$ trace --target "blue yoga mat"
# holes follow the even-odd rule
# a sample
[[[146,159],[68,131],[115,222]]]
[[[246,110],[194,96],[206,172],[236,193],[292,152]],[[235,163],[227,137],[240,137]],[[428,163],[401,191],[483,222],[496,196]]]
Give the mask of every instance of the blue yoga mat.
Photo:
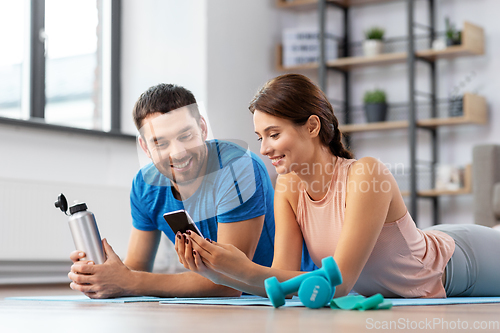
[[[423,298],[419,299],[411,299],[391,298],[385,299],[393,302],[393,306],[407,306],[430,305],[440,305],[463,304],[500,303],[500,297],[448,297],[450,298],[426,299]]]
[[[34,296],[12,297],[3,298],[6,300],[31,301],[52,301],[75,302],[111,303],[122,303],[145,302],[159,302],[163,300],[169,301],[170,300],[182,300],[186,299],[194,302],[199,301],[215,302],[220,301],[230,302],[238,300],[242,301],[248,298],[267,300],[268,299],[258,296],[249,296],[245,295],[240,297],[233,297],[189,298],[164,298],[148,296],[132,297],[122,297],[106,299],[91,299],[84,295],[66,295],[62,296]]]
[[[211,305],[222,305],[245,306],[253,305],[268,306],[272,306],[271,302],[266,298],[255,296],[250,296],[246,297],[229,299],[221,298],[180,298],[162,299],[159,304],[188,304]],[[450,297],[452,298],[436,299],[413,299],[391,298],[385,298],[385,300],[390,300],[393,304],[393,306],[410,306],[433,305],[471,304],[492,303],[500,303],[500,297]],[[295,296],[291,299],[287,299],[284,307],[299,307],[303,306],[298,297]]]
[[[53,296],[9,297],[4,300],[44,301],[60,301],[83,302],[106,303],[121,303],[144,302],[158,302],[161,304],[187,304],[210,305],[250,306],[272,306],[271,302],[266,298],[258,296],[252,296],[246,295],[239,297],[179,298],[169,298],[149,297],[145,296],[141,297],[126,297],[107,299],[91,299],[84,295],[74,295],[69,296]],[[470,304],[500,303],[500,297],[451,297],[442,299],[426,299],[422,298],[418,299],[386,298],[385,300],[390,300],[394,306],[410,306],[433,305]],[[284,307],[299,307],[303,306],[298,297],[295,296],[291,299],[287,299]]]
[[[71,295],[69,296],[39,296],[17,297],[8,297],[4,300],[12,300],[35,301],[61,301],[82,302],[105,303],[121,303],[144,302],[157,302],[163,298],[151,297],[144,296],[142,297],[125,297],[105,299],[91,299],[84,295]]]
[[[272,306],[272,304],[268,298],[257,296],[244,295],[240,297],[222,297],[200,298],[166,298],[161,300],[159,304],[186,304],[209,305],[221,305],[244,306]],[[283,306],[303,306],[298,297],[294,297],[291,299],[286,300],[286,304]]]

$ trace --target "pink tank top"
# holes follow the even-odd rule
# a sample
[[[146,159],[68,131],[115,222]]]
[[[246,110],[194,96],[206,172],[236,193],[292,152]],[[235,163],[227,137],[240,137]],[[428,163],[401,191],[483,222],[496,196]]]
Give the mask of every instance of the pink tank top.
[[[447,297],[441,279],[446,265],[454,252],[455,246],[453,238],[442,232],[435,230],[423,231],[417,228],[409,213],[407,211],[404,216],[398,220],[384,225],[371,254],[354,287],[355,291],[366,296],[380,293],[385,297],[400,297],[415,298],[419,297],[436,298]],[[318,201],[314,201],[310,198],[305,189],[301,189],[297,210],[297,221],[302,231],[304,239],[312,259],[316,265],[320,266],[321,259],[328,256],[334,256],[344,220],[347,179],[349,167],[357,160],[338,157],[328,191],[324,198]]]

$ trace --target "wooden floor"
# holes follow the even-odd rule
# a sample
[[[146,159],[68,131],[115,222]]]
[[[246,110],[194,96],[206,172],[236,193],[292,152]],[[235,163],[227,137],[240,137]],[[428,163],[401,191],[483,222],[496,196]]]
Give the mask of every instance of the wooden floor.
[[[19,296],[69,295],[76,294],[66,286],[29,286],[8,287],[0,287],[0,333],[30,332],[111,333],[117,332],[121,333],[136,332],[146,333],[187,332],[229,332],[233,333],[246,332],[281,332],[285,333],[300,332],[347,332],[351,333],[381,331],[405,332],[410,331],[428,332],[453,331],[500,332],[500,304],[399,307],[383,311],[336,311],[326,308],[319,310],[312,310],[305,308],[240,307],[222,306],[174,305],[161,305],[157,303],[135,303],[121,304],[111,303],[97,304],[69,302],[4,301],[4,297]],[[392,331],[384,326],[392,327]]]

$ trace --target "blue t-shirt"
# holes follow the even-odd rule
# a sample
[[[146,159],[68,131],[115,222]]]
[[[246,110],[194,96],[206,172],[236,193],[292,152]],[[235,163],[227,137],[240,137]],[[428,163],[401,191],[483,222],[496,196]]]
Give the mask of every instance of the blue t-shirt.
[[[160,230],[174,243],[175,236],[163,217],[163,213],[184,209],[189,213],[204,237],[217,241],[217,224],[242,221],[265,215],[264,223],[259,242],[253,260],[260,265],[271,266],[274,252],[274,213],[273,209],[274,191],[266,169],[262,161],[253,153],[233,143],[225,141],[212,140],[206,142],[208,152],[207,171],[200,186],[194,194],[182,202],[174,197],[172,191],[172,185],[169,179],[163,175],[151,163],[140,170],[133,181],[130,199],[133,225],[136,229],[145,231]]]
[[[254,263],[270,267],[272,263],[274,251],[274,238],[275,232],[273,202],[274,198],[274,191],[268,173],[261,159],[251,152],[231,142],[215,140],[206,141],[208,152],[207,171],[200,186],[192,196],[182,201],[176,199],[173,195],[170,180],[159,172],[153,164],[149,164],[140,170],[134,179],[130,196],[133,225],[136,229],[145,231],[160,230],[174,243],[175,235],[163,217],[164,213],[185,209],[199,228],[204,237],[217,241],[217,224],[242,221],[265,215],[264,224],[256,251],[253,258]],[[301,270],[308,271],[316,268],[309,255],[304,245]]]

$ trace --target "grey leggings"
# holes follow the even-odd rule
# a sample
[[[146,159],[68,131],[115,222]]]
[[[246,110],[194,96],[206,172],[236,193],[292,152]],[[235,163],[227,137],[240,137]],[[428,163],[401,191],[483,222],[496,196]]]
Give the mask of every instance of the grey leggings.
[[[479,225],[463,224],[452,225],[452,224],[435,225],[424,230],[439,230],[451,236],[455,241],[455,250],[445,269],[446,277],[445,290],[447,296],[500,296],[500,231]]]

